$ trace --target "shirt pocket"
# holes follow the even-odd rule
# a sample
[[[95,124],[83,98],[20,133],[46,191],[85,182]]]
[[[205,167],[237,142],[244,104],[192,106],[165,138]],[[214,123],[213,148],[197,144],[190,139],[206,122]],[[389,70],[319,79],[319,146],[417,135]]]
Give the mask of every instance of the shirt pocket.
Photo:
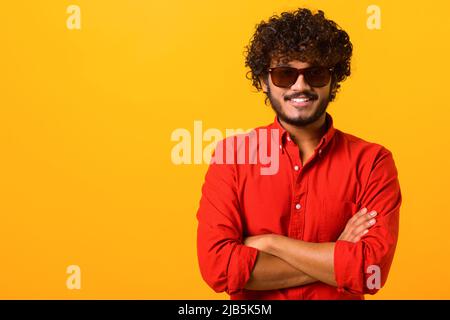
[[[351,201],[330,197],[321,199],[321,212],[319,216],[319,233],[318,238],[319,242],[335,242],[339,237],[345,228],[348,221],[358,210],[358,204]]]

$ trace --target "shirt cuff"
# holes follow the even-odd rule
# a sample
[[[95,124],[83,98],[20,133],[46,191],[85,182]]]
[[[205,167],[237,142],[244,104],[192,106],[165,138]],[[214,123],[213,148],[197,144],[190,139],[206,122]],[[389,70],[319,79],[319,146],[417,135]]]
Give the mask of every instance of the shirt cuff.
[[[354,243],[342,240],[335,241],[334,258],[334,263],[335,279],[338,287],[337,292],[355,294],[364,294],[364,270],[362,253],[363,251],[363,242]]]
[[[235,247],[235,248],[231,256],[228,271],[228,294],[234,294],[242,291],[249,279],[253,270],[257,257],[259,251],[255,248],[240,244]]]

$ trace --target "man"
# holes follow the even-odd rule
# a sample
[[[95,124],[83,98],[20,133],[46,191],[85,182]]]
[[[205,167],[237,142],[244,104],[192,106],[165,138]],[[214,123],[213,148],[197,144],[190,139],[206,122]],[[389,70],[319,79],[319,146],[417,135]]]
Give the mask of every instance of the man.
[[[205,281],[217,292],[226,292],[234,299],[364,299],[364,294],[375,294],[386,281],[393,258],[398,236],[399,212],[402,198],[395,164],[391,152],[379,144],[368,142],[334,128],[332,117],[326,110],[329,102],[333,101],[342,81],[349,75],[352,45],[346,32],[342,30],[320,10],[314,14],[309,9],[300,9],[294,12],[285,12],[260,23],[247,49],[246,65],[250,68],[251,80],[256,88],[265,92],[276,115],[273,124],[253,130],[261,136],[270,131],[267,139],[260,139],[253,148],[240,143],[234,144],[236,137],[228,138],[218,144],[205,178],[198,213],[198,235],[197,242],[200,271]],[[225,153],[235,159],[243,152],[247,156],[266,148],[278,157],[279,165],[275,174],[261,175],[262,163],[222,162],[216,155],[223,155],[224,144],[226,148]],[[278,148],[273,148],[273,140],[277,143]],[[249,140],[250,133],[242,137]]]

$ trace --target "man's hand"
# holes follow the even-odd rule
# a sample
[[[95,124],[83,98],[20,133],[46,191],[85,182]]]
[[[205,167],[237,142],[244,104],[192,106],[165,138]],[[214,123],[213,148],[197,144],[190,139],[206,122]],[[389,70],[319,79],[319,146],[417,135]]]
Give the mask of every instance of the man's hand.
[[[366,234],[369,230],[368,229],[374,225],[376,221],[374,218],[378,213],[374,211],[367,213],[367,208],[364,208],[359,211],[348,221],[346,226],[344,230],[340,236],[338,240],[342,240],[355,243],[360,240],[362,236]]]

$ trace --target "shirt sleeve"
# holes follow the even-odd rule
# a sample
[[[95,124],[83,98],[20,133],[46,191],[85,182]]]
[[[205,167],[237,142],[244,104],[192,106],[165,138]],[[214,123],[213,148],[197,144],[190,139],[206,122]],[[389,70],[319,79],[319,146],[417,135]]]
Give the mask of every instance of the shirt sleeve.
[[[369,211],[373,210],[377,211],[376,224],[370,228],[368,233],[359,241],[355,243],[339,240],[335,244],[334,258],[335,276],[339,291],[354,294],[374,294],[385,284],[393,258],[397,242],[399,225],[399,212],[402,199],[397,170],[391,152],[385,148],[381,148],[376,156],[363,193],[361,197],[361,208],[366,207]],[[380,277],[377,286],[377,281],[374,277]]]
[[[231,295],[242,291],[250,276],[257,258],[258,250],[243,244],[243,227],[237,194],[236,181],[236,169],[234,164],[220,164],[212,161],[207,171],[202,189],[202,194],[197,215],[198,224],[197,235],[197,248],[198,260],[201,274],[206,283],[217,292],[226,292]],[[213,154],[213,160],[219,148],[223,147],[223,143],[219,142]]]

